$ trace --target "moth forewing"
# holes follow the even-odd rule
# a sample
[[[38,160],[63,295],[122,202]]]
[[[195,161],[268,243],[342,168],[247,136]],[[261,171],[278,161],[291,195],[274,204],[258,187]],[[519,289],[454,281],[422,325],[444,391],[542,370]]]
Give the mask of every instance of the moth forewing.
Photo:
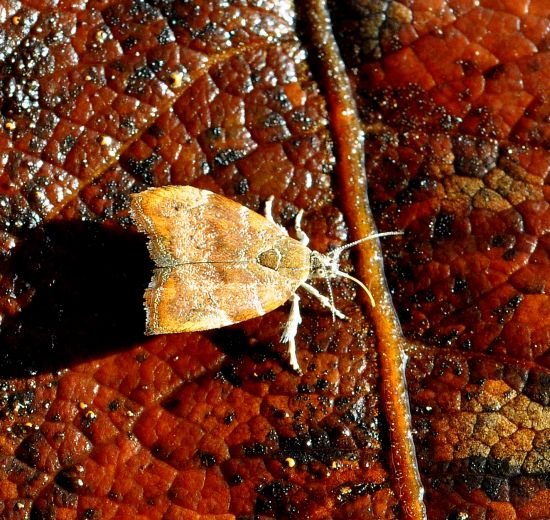
[[[148,312],[147,333],[154,334],[199,331],[219,328],[260,316],[282,305],[296,289],[296,283],[260,266],[243,263],[188,263],[169,268],[156,269],[152,283],[145,293],[146,308]]]
[[[132,196],[131,209],[137,228],[149,235],[151,256],[157,266],[151,283],[145,293],[145,305],[147,316],[146,330],[148,334],[184,332],[214,329],[262,315],[278,307],[287,301],[309,274],[309,250],[268,219],[224,197],[189,186],[169,186],[150,189]]]
[[[242,262],[255,257],[258,251],[263,251],[283,235],[279,228],[260,215],[233,201],[217,194],[189,186],[168,186],[159,188],[152,188],[132,196],[131,208],[137,227],[149,235],[151,255],[156,264],[160,266],[170,266],[185,263],[220,262]]]

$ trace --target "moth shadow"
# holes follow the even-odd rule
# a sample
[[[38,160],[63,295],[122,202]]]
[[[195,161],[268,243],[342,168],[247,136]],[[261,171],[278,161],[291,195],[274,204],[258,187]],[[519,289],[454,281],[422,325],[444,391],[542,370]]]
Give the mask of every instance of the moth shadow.
[[[2,322],[0,330],[0,378],[22,377],[64,368],[74,363],[128,347],[143,338],[145,315],[143,307],[143,292],[150,279],[151,268],[144,237],[124,229],[110,229],[98,223],[64,222],[48,224],[31,232],[3,270],[7,279],[15,279],[13,290],[18,302],[22,302],[22,309]]]

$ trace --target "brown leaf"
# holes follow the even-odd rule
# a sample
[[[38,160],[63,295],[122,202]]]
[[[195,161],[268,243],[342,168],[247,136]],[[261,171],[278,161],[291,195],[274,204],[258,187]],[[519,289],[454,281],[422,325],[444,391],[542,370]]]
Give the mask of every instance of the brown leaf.
[[[2,12],[2,73],[0,84],[2,172],[0,189],[1,275],[0,501],[2,518],[421,518],[423,510],[410,433],[414,431],[430,517],[483,518],[543,517],[548,492],[546,484],[548,387],[545,348],[545,173],[548,167],[543,46],[548,14],[542,4],[470,6],[338,3],[330,11],[353,85],[335,48],[329,14],[321,2],[285,2],[101,2],[57,5],[5,3]],[[374,221],[363,207],[366,163],[373,209],[382,230],[405,229],[405,238],[384,239],[393,296],[409,345],[402,340],[384,280],[377,244],[368,243],[343,263],[369,284],[379,304],[373,310],[347,281],[334,284],[336,305],[352,319],[336,321],[314,301],[302,294],[303,323],[299,331],[299,357],[305,373],[300,377],[288,367],[285,346],[278,341],[289,307],[236,326],[207,333],[143,337],[142,295],[152,269],[143,240],[128,220],[128,195],[151,185],[190,184],[222,193],[259,212],[268,196],[275,195],[275,218],[289,228],[299,208],[305,209],[304,228],[320,252],[375,231]],[[400,348],[409,348],[408,378],[415,430],[409,426]],[[360,125],[366,130],[367,161],[363,154]]]
[[[371,202],[381,227],[396,226],[405,230],[405,243],[392,242],[388,250],[388,268],[394,301],[409,345],[408,381],[419,460],[430,518],[548,518],[548,442],[549,416],[548,342],[550,323],[547,318],[548,247],[545,237],[548,207],[545,179],[550,165],[548,122],[548,56],[546,52],[549,8],[540,2],[528,5],[491,2],[463,5],[433,5],[429,2],[408,8],[394,3],[385,22],[380,25],[378,47],[340,44],[355,50],[347,55],[367,133],[367,162]],[[368,41],[363,31],[373,17],[350,2],[334,16],[342,38],[353,33],[354,42]],[[396,12],[401,26],[395,32]]]

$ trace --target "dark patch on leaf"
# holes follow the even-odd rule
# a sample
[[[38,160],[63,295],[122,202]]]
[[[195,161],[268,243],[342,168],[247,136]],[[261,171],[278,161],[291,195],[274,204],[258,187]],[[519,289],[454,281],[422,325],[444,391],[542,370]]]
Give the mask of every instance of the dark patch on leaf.
[[[218,166],[228,166],[234,163],[246,155],[246,151],[232,149],[228,149],[220,152],[214,157],[214,164]]]
[[[452,227],[455,219],[454,215],[446,214],[440,214],[437,218],[434,227],[434,236],[437,238],[448,238],[452,237]]]

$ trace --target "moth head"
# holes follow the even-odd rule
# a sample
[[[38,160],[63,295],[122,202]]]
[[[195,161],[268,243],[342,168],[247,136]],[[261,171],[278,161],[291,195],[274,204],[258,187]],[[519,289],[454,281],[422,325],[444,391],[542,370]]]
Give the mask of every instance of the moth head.
[[[311,278],[324,278],[327,283],[333,319],[335,319],[335,308],[332,288],[330,283],[330,279],[338,277],[346,278],[352,281],[358,285],[364,290],[368,297],[372,306],[375,307],[376,303],[371,292],[365,284],[356,278],[345,272],[340,270],[340,256],[342,252],[363,242],[382,237],[388,236],[403,235],[402,231],[377,233],[349,243],[332,250],[325,255],[316,251],[312,251],[311,262]]]

